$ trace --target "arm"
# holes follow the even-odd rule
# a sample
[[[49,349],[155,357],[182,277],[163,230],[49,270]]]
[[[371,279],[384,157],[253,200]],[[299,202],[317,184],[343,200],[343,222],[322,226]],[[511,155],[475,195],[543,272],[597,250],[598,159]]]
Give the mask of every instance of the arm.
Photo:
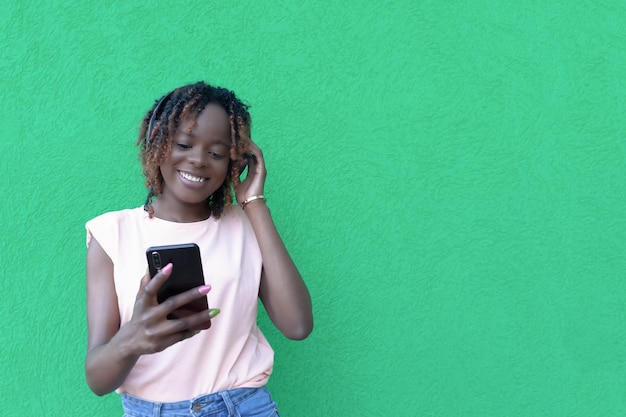
[[[300,274],[287,251],[270,215],[270,211],[263,201],[258,200],[248,204],[245,209],[255,232],[260,247],[263,260],[263,269],[260,286],[259,296],[269,316],[278,329],[288,338],[296,340],[304,339],[311,333],[313,326],[313,320],[311,300],[308,290]]]
[[[118,333],[120,320],[113,278],[113,264],[96,239],[92,237],[87,254],[87,307],[88,329],[88,352],[85,363],[85,368],[87,383],[94,393],[101,395],[111,392],[121,385],[139,357],[131,353],[124,345],[128,335]]]
[[[261,251],[263,262],[263,268],[259,292],[259,296],[270,318],[276,327],[288,338],[296,340],[304,339],[311,333],[313,326],[313,317],[311,299],[307,288],[298,270],[285,247],[272,218],[269,209],[263,200],[254,200],[246,205],[244,210],[247,215],[254,230]],[[251,143],[251,149],[255,157],[250,164],[248,177],[236,188],[237,200],[241,202],[252,196],[263,194],[266,171],[262,153],[256,144]]]
[[[176,320],[167,320],[167,315],[178,308],[197,298],[204,296],[210,290],[209,286],[199,287],[170,298],[161,304],[157,302],[157,291],[169,276],[171,269],[166,266],[151,280],[148,273],[142,278],[135,305],[132,319],[120,329],[120,319],[113,277],[113,263],[96,239],[92,237],[87,254],[87,285],[88,351],[85,363],[86,382],[96,395],[104,395],[118,388],[124,381],[141,355],[158,352],[197,333],[189,329],[210,319],[220,310],[211,310]]]

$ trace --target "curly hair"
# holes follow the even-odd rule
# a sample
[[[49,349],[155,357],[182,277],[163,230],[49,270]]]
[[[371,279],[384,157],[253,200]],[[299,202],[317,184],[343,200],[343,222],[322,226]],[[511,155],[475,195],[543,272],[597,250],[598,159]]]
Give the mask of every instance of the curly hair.
[[[152,199],[163,192],[163,178],[159,167],[170,155],[174,135],[180,123],[188,118],[196,118],[209,103],[217,104],[224,108],[229,116],[231,136],[230,164],[225,181],[206,201],[212,216],[219,219],[225,207],[232,205],[233,201],[232,189],[239,184],[241,172],[245,166],[247,155],[249,155],[251,120],[248,110],[249,106],[236,97],[233,91],[223,88],[209,85],[202,81],[177,88],[154,102],[155,103],[144,117],[140,129],[137,144],[140,148],[139,154],[146,185],[149,191],[144,207],[151,219],[154,214]]]

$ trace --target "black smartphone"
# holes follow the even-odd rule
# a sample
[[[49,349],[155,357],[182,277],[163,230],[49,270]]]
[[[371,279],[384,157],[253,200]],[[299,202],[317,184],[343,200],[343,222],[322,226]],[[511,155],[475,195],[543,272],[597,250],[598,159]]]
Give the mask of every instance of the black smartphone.
[[[146,250],[146,254],[148,263],[150,276],[154,277],[160,269],[171,263],[174,265],[170,276],[159,290],[157,295],[157,299],[159,303],[172,296],[205,284],[199,248],[195,243],[158,246],[151,247]],[[197,299],[179,309],[182,310],[188,310],[194,312],[203,311],[208,309],[207,296]],[[176,318],[175,314],[167,318]]]

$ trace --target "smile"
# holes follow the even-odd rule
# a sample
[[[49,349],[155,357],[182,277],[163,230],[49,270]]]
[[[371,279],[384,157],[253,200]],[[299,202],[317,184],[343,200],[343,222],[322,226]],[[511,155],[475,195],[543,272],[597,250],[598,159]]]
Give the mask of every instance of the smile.
[[[206,181],[207,179],[208,178],[198,177],[194,176],[186,172],[180,171],[178,171],[179,175],[185,179],[192,182],[198,183],[202,183]]]

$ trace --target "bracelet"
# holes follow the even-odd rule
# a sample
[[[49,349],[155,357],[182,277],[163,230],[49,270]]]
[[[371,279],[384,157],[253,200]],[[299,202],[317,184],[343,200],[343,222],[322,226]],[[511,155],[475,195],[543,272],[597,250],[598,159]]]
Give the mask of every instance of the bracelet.
[[[253,201],[257,200],[261,200],[266,201],[266,199],[264,195],[255,195],[248,198],[241,203],[241,208],[244,209],[247,204]]]

